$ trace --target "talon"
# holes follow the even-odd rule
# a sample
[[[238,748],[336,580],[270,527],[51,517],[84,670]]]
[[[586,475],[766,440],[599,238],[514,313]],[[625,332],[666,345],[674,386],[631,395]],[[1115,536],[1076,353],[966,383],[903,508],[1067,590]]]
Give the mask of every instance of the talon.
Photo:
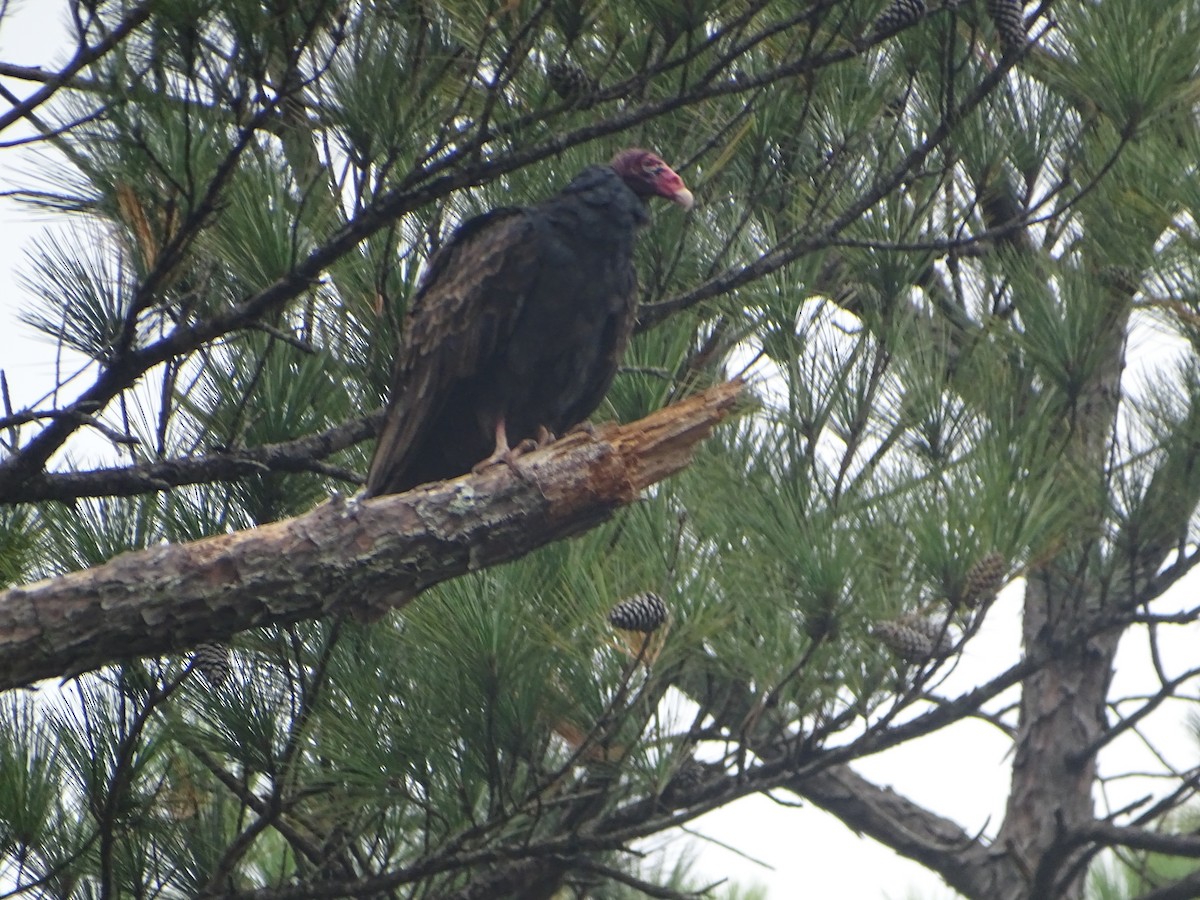
[[[495,466],[501,465],[506,466],[517,476],[524,480],[525,476],[516,464],[516,460],[525,453],[536,448],[532,446],[526,446],[533,443],[528,439],[514,448],[507,449],[498,455],[494,453],[472,467],[472,474],[478,474]]]
[[[596,433],[596,427],[589,421],[585,420],[570,428],[566,433],[568,435],[583,433],[590,437],[595,437]]]
[[[480,474],[490,468],[508,461],[503,457],[498,457],[494,454],[472,466],[471,474]]]
[[[478,474],[495,465],[503,463],[511,464],[510,456],[511,452],[508,442],[505,420],[501,417],[497,422],[494,429],[494,450],[489,456],[474,465],[471,470],[472,474]]]
[[[495,431],[495,449],[488,457],[473,466],[471,470],[472,474],[478,474],[496,465],[507,465],[515,474],[520,474],[514,464],[515,460],[526,453],[538,448],[539,444],[536,440],[529,438],[523,440],[515,447],[509,447],[505,422],[502,418],[497,424]]]

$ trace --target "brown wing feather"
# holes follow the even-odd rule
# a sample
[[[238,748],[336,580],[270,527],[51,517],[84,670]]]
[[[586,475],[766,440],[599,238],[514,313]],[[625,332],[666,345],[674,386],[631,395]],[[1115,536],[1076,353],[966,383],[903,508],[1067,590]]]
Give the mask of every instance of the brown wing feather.
[[[406,317],[405,330],[393,373],[389,406],[368,476],[366,492],[367,497],[403,489],[415,454],[420,453],[426,430],[455,384],[479,374],[510,334],[537,269],[539,245],[533,234],[534,226],[523,209],[505,207],[466,222],[431,261],[428,271]]]

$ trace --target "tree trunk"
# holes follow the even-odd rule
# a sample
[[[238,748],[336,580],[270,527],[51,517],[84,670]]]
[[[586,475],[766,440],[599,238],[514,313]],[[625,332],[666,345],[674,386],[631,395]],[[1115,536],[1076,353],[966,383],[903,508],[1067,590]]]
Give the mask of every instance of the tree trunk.
[[[1030,577],[1025,600],[1023,630],[1025,646],[1051,649],[1047,663],[1027,677],[1023,688],[1010,794],[1004,824],[997,841],[1021,873],[1021,882],[997,885],[994,900],[1020,900],[1051,897],[1072,900],[1083,897],[1083,869],[1071,865],[1080,861],[1074,836],[1094,819],[1092,792],[1096,775],[1096,743],[1106,728],[1105,707],[1120,630],[1087,637],[1087,587],[1073,586],[1057,568]]]
[[[1112,551],[1099,540],[1108,515],[1106,470],[1119,402],[1130,294],[1114,288],[1106,293],[1107,311],[1096,325],[1096,361],[1089,377],[1068,400],[1060,486],[1072,501],[1077,516],[1066,546],[1028,575],[1023,616],[1023,641],[1027,656],[1035,653],[1047,661],[1023,683],[1009,798],[1004,822],[996,842],[1021,874],[1019,882],[1006,879],[985,900],[1082,900],[1086,862],[1077,839],[1094,821],[1093,796],[1098,740],[1107,728],[1105,710],[1120,630],[1096,631],[1095,622],[1109,596],[1104,559]]]

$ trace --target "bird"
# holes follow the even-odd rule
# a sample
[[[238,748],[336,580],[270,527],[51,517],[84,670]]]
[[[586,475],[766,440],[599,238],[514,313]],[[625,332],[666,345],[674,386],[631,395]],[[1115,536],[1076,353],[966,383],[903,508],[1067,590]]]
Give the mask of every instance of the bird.
[[[393,371],[389,401],[366,482],[365,497],[404,492],[422,484],[467,474],[498,462],[507,462],[583,422],[603,402],[635,323],[637,295],[633,255],[635,233],[649,222],[648,199],[659,196],[689,210],[695,200],[680,176],[655,153],[636,147],[617,152],[609,164],[585,167],[560,192],[532,206],[497,208],[463,222],[430,260],[408,311]]]

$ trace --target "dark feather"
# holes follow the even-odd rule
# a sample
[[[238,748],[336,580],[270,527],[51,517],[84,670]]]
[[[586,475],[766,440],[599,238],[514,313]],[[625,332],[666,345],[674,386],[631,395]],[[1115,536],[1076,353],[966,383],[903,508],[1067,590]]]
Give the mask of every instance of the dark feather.
[[[537,248],[531,239],[532,227],[521,209],[499,209],[465,222],[434,257],[407,316],[402,346],[392,373],[391,401],[368,476],[367,496],[406,490],[415,485],[466,471],[488,453],[476,454],[474,448],[487,442],[469,412],[469,398],[462,397],[479,377],[486,374],[499,342],[507,339],[520,312],[521,300],[536,269]],[[517,309],[506,309],[496,300],[507,296]]]
[[[632,263],[634,231],[648,219],[643,198],[610,166],[592,166],[580,173],[561,193],[533,207],[498,209],[465,222],[432,260],[409,312],[393,377],[391,402],[368,477],[366,496],[405,491],[417,485],[467,473],[494,450],[496,424],[503,419],[511,447],[537,435],[542,427],[558,435],[592,414],[607,392],[631,332],[636,306],[636,278]]]

